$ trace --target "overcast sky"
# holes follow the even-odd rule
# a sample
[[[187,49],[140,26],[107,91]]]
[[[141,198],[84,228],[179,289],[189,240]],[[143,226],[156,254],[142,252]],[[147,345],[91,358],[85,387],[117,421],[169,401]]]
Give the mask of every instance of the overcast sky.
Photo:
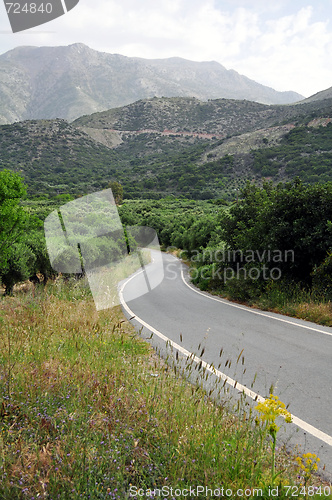
[[[111,53],[148,58],[163,58],[177,56],[196,61],[217,61],[228,69],[232,69],[276,90],[293,90],[308,96],[332,86],[332,0],[234,0],[80,0],[79,4],[64,16],[39,27],[15,34],[11,31],[4,4],[0,3],[0,54],[21,45],[45,46],[68,45],[79,41],[94,49]]]

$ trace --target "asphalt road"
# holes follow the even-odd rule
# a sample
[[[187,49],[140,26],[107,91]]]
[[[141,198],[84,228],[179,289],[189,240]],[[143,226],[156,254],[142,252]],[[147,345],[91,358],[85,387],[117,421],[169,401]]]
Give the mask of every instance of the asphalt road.
[[[332,329],[304,321],[239,305],[200,291],[190,284],[187,273],[187,267],[171,255],[162,253],[163,269],[155,262],[149,265],[149,276],[154,275],[156,284],[162,279],[160,284],[144,295],[137,296],[146,290],[146,273],[138,272],[122,284],[120,294],[123,309],[128,317],[136,316],[132,321],[137,328],[142,328],[142,337],[149,338],[153,332],[150,342],[161,351],[166,353],[166,341],[173,346],[174,356],[177,350],[183,360],[190,353],[195,353],[197,366],[202,359],[204,367],[212,365],[219,370],[217,374],[227,380],[226,386],[234,393],[246,391],[248,398],[268,397],[271,389],[287,406],[293,417],[294,424],[287,424],[283,439],[287,439],[289,446],[299,445],[301,452],[315,452],[321,459],[321,468],[325,467],[323,474],[328,480],[332,480]],[[236,381],[236,390],[232,389]]]

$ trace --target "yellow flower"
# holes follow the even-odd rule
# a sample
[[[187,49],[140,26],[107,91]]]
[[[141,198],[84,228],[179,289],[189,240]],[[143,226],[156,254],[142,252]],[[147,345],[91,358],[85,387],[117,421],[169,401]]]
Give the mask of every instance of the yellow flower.
[[[264,400],[266,401],[258,403],[255,408],[260,414],[256,421],[258,424],[260,420],[261,421],[266,424],[266,428],[272,438],[272,465],[271,469],[272,483],[273,484],[275,477],[275,458],[276,438],[279,428],[275,422],[276,418],[280,416],[284,417],[287,422],[292,422],[291,415],[287,410],[284,403],[280,401],[278,397],[272,394],[268,398]]]
[[[316,454],[312,453],[306,453],[301,456],[296,457],[296,460],[298,464],[298,467],[299,471],[303,471],[304,479],[305,479],[305,483],[309,480],[311,476],[313,471],[317,471],[318,469],[318,464],[320,460],[320,459]]]
[[[291,415],[286,408],[285,404],[279,400],[278,396],[272,394],[263,402],[258,403],[255,408],[260,414],[260,420],[268,424],[270,434],[274,435],[278,432],[279,428],[275,423],[275,419],[279,416],[284,417],[286,422],[288,423],[292,422]]]

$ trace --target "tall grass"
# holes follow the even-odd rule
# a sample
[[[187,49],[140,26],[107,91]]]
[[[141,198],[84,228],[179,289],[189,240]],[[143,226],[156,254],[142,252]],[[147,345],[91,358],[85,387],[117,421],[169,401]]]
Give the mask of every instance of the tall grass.
[[[327,326],[332,326],[332,303],[323,294],[315,292],[315,290],[307,290],[295,285],[291,286],[276,282],[272,282],[269,286],[266,291],[255,303],[258,307],[291,316],[310,321]]]
[[[255,498],[269,498],[271,450],[267,429],[255,423],[255,413],[240,410],[233,414],[222,404],[217,405],[201,390],[175,375],[173,370],[158,358],[150,346],[139,338],[129,322],[125,320],[119,307],[97,313],[89,292],[83,281],[70,283],[59,282],[47,286],[46,290],[36,289],[3,298],[0,303],[0,406],[0,498],[13,500],[45,498],[52,499],[121,499],[141,497],[135,488],[143,488],[146,498],[154,498],[152,491],[156,488],[186,488],[202,485],[214,490],[224,488],[235,492],[240,488],[250,490],[262,488]],[[283,485],[299,485],[301,481],[294,458],[281,447],[277,453],[276,466],[280,490],[279,498],[286,498]],[[318,488],[322,483],[317,476],[313,482]],[[167,498],[185,498],[174,493]],[[200,498],[216,498],[213,493]]]

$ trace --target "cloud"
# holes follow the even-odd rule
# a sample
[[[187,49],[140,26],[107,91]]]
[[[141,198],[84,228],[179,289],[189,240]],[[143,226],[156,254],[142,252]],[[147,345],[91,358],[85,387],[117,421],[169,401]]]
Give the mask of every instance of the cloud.
[[[332,85],[332,67],[329,56],[332,48],[332,34],[328,27],[328,22],[312,22],[313,8],[309,6],[299,10],[296,14],[267,21],[261,35],[252,40],[248,49],[248,57],[238,59],[236,64],[246,75],[259,77],[259,81],[272,86],[272,82],[279,82],[279,90],[286,90],[291,88],[308,95]]]
[[[45,29],[45,33],[34,34],[33,30],[24,34],[0,36],[2,52],[19,45],[66,45],[77,42],[82,42],[97,50],[147,58],[160,58],[178,56],[198,61],[207,60],[216,60],[228,68],[232,68],[249,77],[279,90],[294,90],[309,95],[332,85],[332,62],[330,58],[332,43],[332,33],[321,0],[316,0],[314,6],[304,6],[300,0],[272,2],[264,0],[157,0],[117,0],[80,0],[79,5],[66,15],[38,29]],[[1,21],[0,28],[8,31],[5,16]]]

